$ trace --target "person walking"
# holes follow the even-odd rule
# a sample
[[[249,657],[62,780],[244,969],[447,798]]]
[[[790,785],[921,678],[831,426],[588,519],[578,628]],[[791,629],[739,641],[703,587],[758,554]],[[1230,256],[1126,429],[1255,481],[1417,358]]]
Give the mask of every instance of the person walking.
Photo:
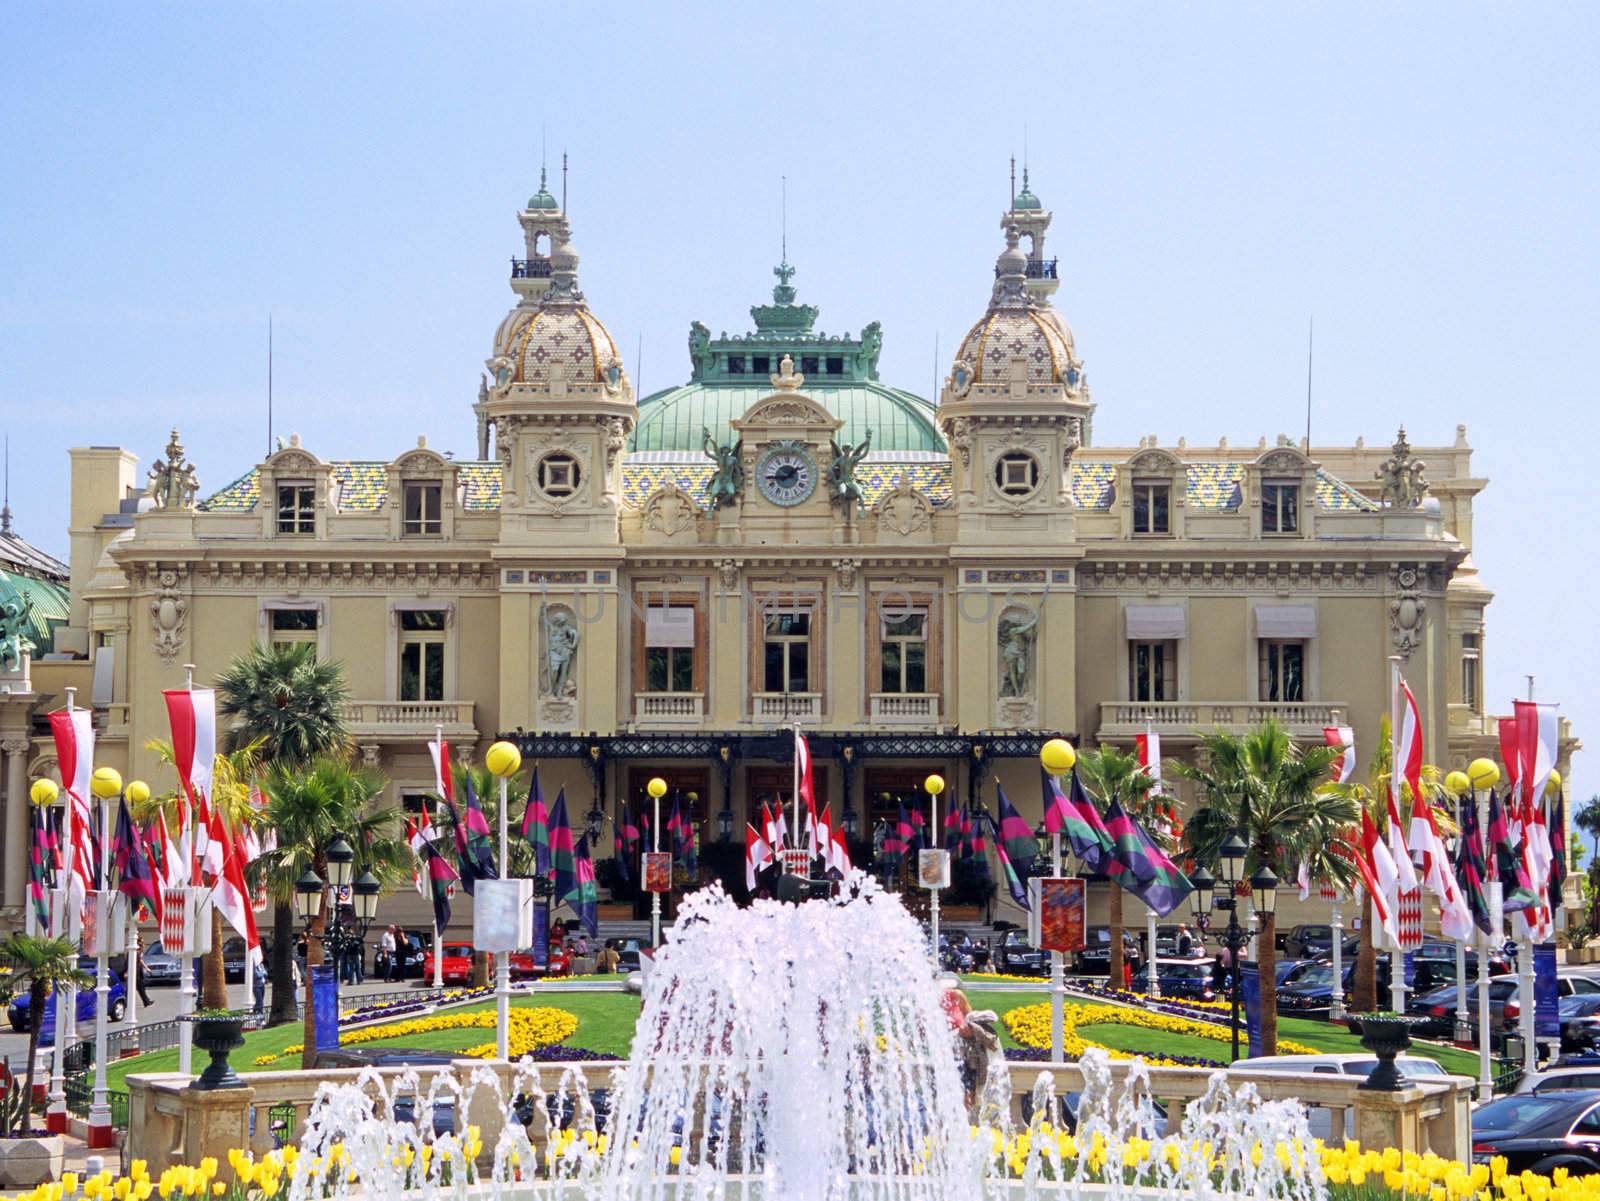
[[[266,989],[269,976],[263,958],[257,958],[254,962],[252,968],[252,976],[254,1013],[258,1015],[264,1014],[265,1008]]]
[[[385,928],[380,938],[380,952],[385,958],[386,965],[385,980],[390,983],[399,980],[396,929],[392,924]]]
[[[598,958],[597,971],[603,974],[614,974],[620,969],[620,955],[615,944],[615,940],[607,940]]]

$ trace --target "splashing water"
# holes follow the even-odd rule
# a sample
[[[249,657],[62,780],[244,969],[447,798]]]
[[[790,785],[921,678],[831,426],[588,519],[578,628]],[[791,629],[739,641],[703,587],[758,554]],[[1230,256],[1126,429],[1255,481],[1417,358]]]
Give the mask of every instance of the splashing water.
[[[837,900],[737,906],[715,885],[685,897],[675,929],[650,974],[628,1064],[615,1075],[604,1134],[583,1074],[568,1066],[549,1083],[530,1059],[516,1066],[507,1089],[486,1064],[462,1082],[441,1074],[422,1092],[414,1069],[386,1081],[369,1069],[356,1085],[321,1086],[291,1179],[289,1201],[345,1195],[352,1187],[377,1198],[481,1195],[599,1201],[947,1201],[1064,1196],[1325,1199],[1326,1190],[1301,1105],[1261,1101],[1251,1086],[1231,1089],[1220,1072],[1169,1132],[1141,1060],[1116,1083],[1104,1052],[1088,1052],[1078,1064],[1085,1080],[1071,1134],[1051,1120],[1062,1111],[1050,1072],[1040,1073],[1027,1128],[1010,1127],[1010,1080],[1002,1064],[976,1085],[980,1127],[971,1127],[952,1034],[924,932],[895,897],[858,873]],[[541,1126],[548,1149],[542,1164],[523,1122],[510,1120],[491,1149],[454,1134],[434,1135],[428,1117],[439,1105],[454,1109],[459,1130],[479,1112],[511,1110]],[[474,1158],[492,1159],[492,1169],[478,1181]]]

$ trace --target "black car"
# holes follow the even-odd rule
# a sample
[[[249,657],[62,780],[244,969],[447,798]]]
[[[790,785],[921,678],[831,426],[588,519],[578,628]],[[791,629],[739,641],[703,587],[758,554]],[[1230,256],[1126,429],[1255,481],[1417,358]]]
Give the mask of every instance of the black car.
[[[1078,974],[1097,975],[1109,975],[1110,926],[1090,926],[1086,932],[1086,946],[1076,954],[1076,970]],[[1129,931],[1123,930],[1123,950],[1125,961],[1130,963],[1136,976],[1143,960],[1138,940]]]
[[[1429,992],[1415,995],[1408,1001],[1406,1012],[1412,1020],[1411,1030],[1416,1033],[1446,1037],[1453,1036],[1458,998],[1458,987],[1452,983]],[[1516,980],[1498,978],[1489,980],[1488,989],[1491,1030],[1503,1029],[1505,1003],[1517,992]],[[1470,1025],[1476,1038],[1478,1018],[1478,984],[1474,979],[1468,983],[1466,1005]]]
[[[1561,1049],[1565,1054],[1588,1051],[1600,1046],[1600,994],[1575,994],[1559,998],[1559,1014]]]
[[[1294,982],[1278,989],[1277,1003],[1280,1012],[1322,1016],[1330,1009],[1334,976],[1331,963],[1313,964],[1296,978]],[[1355,963],[1347,960],[1342,966],[1342,994],[1348,1001],[1354,988]],[[1377,987],[1381,994],[1389,989],[1390,977],[1387,959],[1378,959],[1376,966]]]
[[[967,935],[959,933],[954,934],[940,933],[940,965],[946,970],[960,972],[981,971],[989,959],[987,946]],[[979,954],[980,947],[982,951],[981,960]]]
[[[1505,1156],[1508,1173],[1515,1175],[1527,1170],[1544,1176],[1563,1166],[1574,1174],[1600,1173],[1600,1090],[1574,1090],[1531,1094],[1515,1094],[1489,1102],[1472,1113],[1472,1158],[1475,1163],[1487,1163],[1495,1156]]]
[[[1290,958],[1305,959],[1326,958],[1332,955],[1333,929],[1329,924],[1301,924],[1294,927],[1283,941],[1282,949]],[[1352,956],[1359,950],[1360,940],[1358,935],[1346,933],[1342,940],[1342,950],[1345,955]]]
[[[223,960],[225,980],[235,983],[242,982],[245,978],[246,945],[243,938],[236,936],[226,940],[223,945]],[[259,940],[264,963],[270,963],[271,945],[269,938],[263,934]]]
[[[406,931],[396,951],[399,958],[399,980],[420,978],[423,973],[423,964],[428,948],[423,936],[418,932]],[[380,980],[389,979],[390,955],[380,947],[374,953],[372,976]]]
[[[1001,973],[1027,975],[1048,975],[1050,961],[1049,953],[1028,944],[1026,932],[1019,930],[1009,930],[1003,937],[995,953],[995,970]]]
[[[1212,983],[1212,961],[1208,959],[1197,960],[1160,958],[1156,962],[1157,979],[1161,996],[1206,1001],[1214,1000],[1216,996]],[[1135,987],[1148,990],[1148,977],[1144,971],[1136,976]]]

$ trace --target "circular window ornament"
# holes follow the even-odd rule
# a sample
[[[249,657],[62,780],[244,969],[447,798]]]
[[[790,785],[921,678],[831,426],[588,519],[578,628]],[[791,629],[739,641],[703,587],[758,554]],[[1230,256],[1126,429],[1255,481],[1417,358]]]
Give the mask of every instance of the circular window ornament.
[[[1019,499],[1030,495],[1037,490],[1040,480],[1040,466],[1037,457],[1025,451],[1013,450],[1001,454],[995,462],[994,481],[996,489],[1001,495],[1011,499]]]
[[[577,493],[581,484],[581,472],[579,463],[573,455],[562,452],[545,455],[537,464],[537,486],[540,492],[551,499],[560,500],[569,499]]]

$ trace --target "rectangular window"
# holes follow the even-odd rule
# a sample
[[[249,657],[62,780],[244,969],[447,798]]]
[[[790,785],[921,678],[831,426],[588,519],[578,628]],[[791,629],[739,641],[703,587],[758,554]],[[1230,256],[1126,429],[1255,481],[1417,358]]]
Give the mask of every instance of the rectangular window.
[[[313,608],[299,609],[274,609],[269,612],[270,643],[275,647],[304,643],[317,644],[318,640],[319,612]]]
[[[741,375],[745,373],[745,360],[743,355],[730,355],[727,359],[727,370],[730,375]]]
[[[881,657],[880,690],[886,693],[922,694],[927,692],[927,614],[921,611],[881,619]]]
[[[690,606],[653,606],[646,610],[645,635],[645,692],[694,692],[695,610]]]
[[[844,370],[844,359],[840,356],[828,356],[825,361],[826,369],[826,373],[830,375],[836,375],[843,374]]]
[[[444,699],[444,660],[446,645],[445,613],[441,610],[407,610],[400,614],[401,633],[399,686],[399,699],[403,701],[439,701]]]
[[[801,373],[811,376],[818,374],[819,368],[819,356],[813,355],[803,355],[800,360],[800,369]]]
[[[441,520],[441,487],[440,483],[416,482],[404,483],[403,500],[403,533],[412,536],[440,535],[442,529]]]
[[[1299,485],[1295,483],[1269,482],[1262,485],[1262,532],[1269,535],[1293,535],[1298,533]]]
[[[1133,486],[1133,532],[1137,535],[1166,535],[1170,533],[1170,506],[1171,484],[1163,482],[1136,482]]]
[[[404,818],[418,824],[428,801],[428,793],[418,791],[407,791],[400,794],[401,806]],[[430,826],[432,821],[430,816]]]
[[[1463,633],[1462,638],[1462,702],[1474,712],[1481,711],[1481,635],[1477,633]]]
[[[278,508],[277,515],[277,532],[281,535],[313,535],[315,531],[315,487],[312,483],[298,482],[294,483],[279,483],[277,487]]]
[[[771,371],[771,361],[769,356],[762,355],[752,356],[751,365],[751,371],[755,374],[769,374]]]
[[[1177,645],[1175,641],[1137,641],[1129,643],[1130,667],[1130,701],[1172,701],[1177,699]]]
[[[1306,642],[1297,640],[1281,640],[1261,639],[1259,643],[1259,699],[1263,701],[1299,703],[1305,700],[1305,676]]]
[[[783,613],[770,613],[766,616],[764,631],[764,691],[771,693],[806,693],[810,691],[809,664],[811,616],[809,612],[790,611]]]

